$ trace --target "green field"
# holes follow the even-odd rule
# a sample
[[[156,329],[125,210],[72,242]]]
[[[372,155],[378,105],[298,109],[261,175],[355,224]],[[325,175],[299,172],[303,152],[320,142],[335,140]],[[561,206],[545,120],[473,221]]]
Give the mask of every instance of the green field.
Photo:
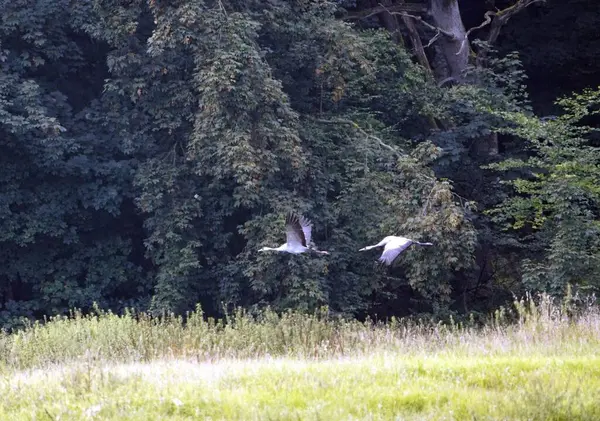
[[[240,314],[224,323],[204,321],[200,312],[192,314],[187,324],[176,318],[157,320],[132,315],[118,316],[106,313],[95,316],[56,319],[1,338],[3,381],[0,386],[0,420],[77,420],[82,419],[134,420],[184,419],[243,420],[600,420],[600,313],[596,307],[587,307],[576,316],[567,316],[567,310],[546,300],[539,305],[518,304],[514,321],[498,313],[485,327],[399,321],[377,325],[289,313],[280,316],[267,312],[256,318]]]

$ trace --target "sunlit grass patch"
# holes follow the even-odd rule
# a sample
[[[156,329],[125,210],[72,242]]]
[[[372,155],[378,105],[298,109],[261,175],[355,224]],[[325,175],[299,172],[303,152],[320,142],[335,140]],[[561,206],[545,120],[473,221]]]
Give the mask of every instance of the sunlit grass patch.
[[[600,388],[600,358],[572,357],[501,358],[493,357],[465,359],[410,357],[386,353],[369,357],[315,361],[285,359],[269,360],[224,361],[214,364],[199,364],[177,360],[140,364],[92,366],[81,365],[6,377],[0,391],[0,419],[32,419],[33,415],[43,419],[49,414],[56,419],[115,419],[212,419],[245,420],[249,419],[302,420],[346,419],[377,420],[411,419],[442,420],[509,419],[514,420],[539,419],[600,420],[600,406],[596,401]]]

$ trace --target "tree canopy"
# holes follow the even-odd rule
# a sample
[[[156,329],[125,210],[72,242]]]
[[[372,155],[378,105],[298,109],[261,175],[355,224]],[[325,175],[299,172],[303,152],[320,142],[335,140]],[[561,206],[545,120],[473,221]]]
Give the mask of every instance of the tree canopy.
[[[170,0],[0,1],[0,317],[5,327],[17,326],[20,317],[38,317],[97,306],[119,310],[130,307],[156,312],[186,312],[199,303],[208,314],[219,315],[233,307],[313,310],[322,306],[348,316],[470,313],[494,308],[510,294],[531,290],[564,294],[569,284],[592,290],[600,286],[599,157],[596,128],[600,91],[593,85],[600,68],[593,48],[600,36],[591,30],[600,15],[588,2],[519,0],[487,2],[434,0],[424,3],[393,1]],[[290,211],[312,219],[314,240],[329,256],[257,253],[259,248],[284,242],[284,217]],[[435,243],[433,248],[407,250],[388,268],[374,267],[375,254],[357,250],[390,234]],[[577,33],[586,43],[574,45],[567,33]]]

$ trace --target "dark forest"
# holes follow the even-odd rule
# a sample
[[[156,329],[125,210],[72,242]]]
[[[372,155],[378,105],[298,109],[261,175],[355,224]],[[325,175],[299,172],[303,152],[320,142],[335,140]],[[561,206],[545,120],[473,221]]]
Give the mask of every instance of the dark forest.
[[[433,0],[422,2],[395,0],[187,0],[0,0],[0,321],[6,329],[19,326],[23,318],[35,319],[98,307],[119,312],[127,308],[158,314],[169,312],[182,314],[200,305],[206,314],[218,317],[233,308],[311,311],[326,306],[331,312],[353,318],[427,315],[442,318],[482,315],[527,292],[545,292],[560,298],[573,290],[593,294],[600,286],[600,137],[597,132],[600,108],[600,3],[592,0]],[[258,253],[263,246],[275,247],[285,242],[285,217],[290,211],[311,219],[313,241],[329,255]],[[375,264],[380,251],[358,251],[390,234],[433,243],[433,247],[410,247],[387,268]]]

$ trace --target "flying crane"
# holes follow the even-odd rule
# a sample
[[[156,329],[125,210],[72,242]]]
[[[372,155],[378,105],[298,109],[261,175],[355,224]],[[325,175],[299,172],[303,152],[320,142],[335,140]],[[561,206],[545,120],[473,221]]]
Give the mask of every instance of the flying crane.
[[[322,254],[328,254],[330,252],[318,250],[312,242],[312,224],[310,220],[302,216],[301,217],[288,213],[286,216],[286,242],[278,247],[274,248],[268,247],[264,247],[258,250],[259,252],[266,251],[273,251],[290,253],[294,254],[298,254],[310,251]]]
[[[419,242],[411,239],[400,236],[387,236],[377,244],[362,248],[358,251],[365,251],[374,248],[384,246],[384,250],[378,261],[389,266],[397,257],[401,253],[413,244],[424,246],[432,246],[432,243]]]

